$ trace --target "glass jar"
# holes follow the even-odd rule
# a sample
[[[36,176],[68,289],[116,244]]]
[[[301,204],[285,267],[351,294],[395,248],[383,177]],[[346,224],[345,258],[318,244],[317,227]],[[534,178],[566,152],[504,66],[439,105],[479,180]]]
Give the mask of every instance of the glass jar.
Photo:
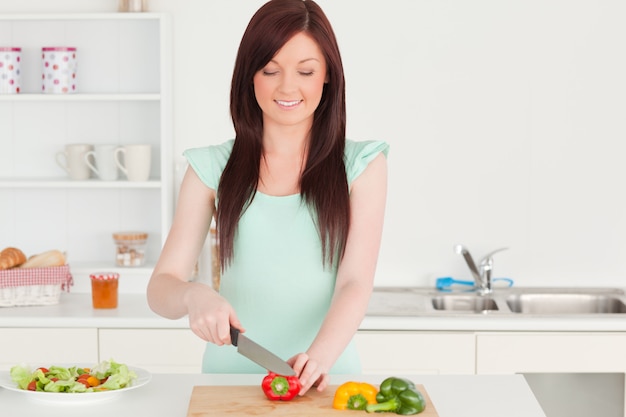
[[[118,302],[118,290],[119,274],[114,272],[102,272],[98,273],[90,274],[92,293],[92,298],[93,308],[100,309],[108,309],[117,308]]]
[[[142,12],[147,11],[147,0],[119,0],[118,9],[119,12]]]
[[[147,243],[148,234],[144,232],[120,232],[112,234],[116,247],[116,251],[115,262],[117,266],[128,267],[136,267],[143,266],[145,263],[146,241]]]

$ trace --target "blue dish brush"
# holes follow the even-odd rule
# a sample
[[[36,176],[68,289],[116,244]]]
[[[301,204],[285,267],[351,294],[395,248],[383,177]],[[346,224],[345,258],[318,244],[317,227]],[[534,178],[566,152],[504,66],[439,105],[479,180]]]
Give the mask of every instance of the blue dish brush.
[[[464,287],[474,287],[475,285],[474,281],[460,280],[455,279],[451,277],[442,277],[436,279],[436,286],[437,290],[442,291],[452,291],[451,287],[456,285]],[[506,283],[506,287],[510,287],[513,286],[514,282],[511,278],[494,278],[491,283],[502,282]]]

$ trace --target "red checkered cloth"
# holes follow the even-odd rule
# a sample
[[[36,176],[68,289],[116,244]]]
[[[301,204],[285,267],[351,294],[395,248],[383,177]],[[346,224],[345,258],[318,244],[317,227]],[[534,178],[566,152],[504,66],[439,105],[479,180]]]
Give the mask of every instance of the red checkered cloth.
[[[18,287],[22,286],[41,285],[53,285],[60,284],[62,289],[68,292],[73,284],[73,279],[70,270],[69,265],[38,268],[14,268],[0,271],[0,288]]]

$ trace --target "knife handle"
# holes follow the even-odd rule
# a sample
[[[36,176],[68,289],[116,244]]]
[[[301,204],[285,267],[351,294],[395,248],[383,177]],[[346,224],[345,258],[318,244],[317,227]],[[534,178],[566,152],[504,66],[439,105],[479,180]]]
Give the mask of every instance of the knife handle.
[[[238,344],[238,336],[240,332],[239,330],[231,326],[230,328],[230,332],[231,342],[233,346],[237,346]]]

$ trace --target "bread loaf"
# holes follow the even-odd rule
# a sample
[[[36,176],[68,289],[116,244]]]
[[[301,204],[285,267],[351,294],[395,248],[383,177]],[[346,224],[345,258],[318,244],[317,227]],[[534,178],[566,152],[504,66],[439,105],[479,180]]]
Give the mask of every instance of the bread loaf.
[[[22,268],[40,268],[45,267],[60,266],[65,265],[66,261],[65,255],[61,252],[57,250],[50,250],[45,252],[29,257],[27,261],[19,266]]]
[[[4,270],[18,266],[26,262],[27,259],[24,253],[20,249],[12,247],[8,247],[0,252],[0,270]]]

